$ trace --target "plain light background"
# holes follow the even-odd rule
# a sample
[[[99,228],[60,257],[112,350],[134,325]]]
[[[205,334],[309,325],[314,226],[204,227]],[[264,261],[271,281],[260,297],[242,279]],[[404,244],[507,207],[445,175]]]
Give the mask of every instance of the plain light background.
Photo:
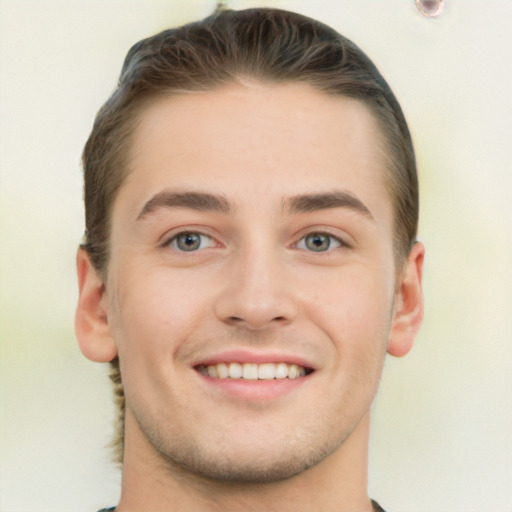
[[[405,358],[387,360],[381,391],[374,408],[370,469],[370,494],[391,512],[510,512],[512,508],[512,4],[511,0],[448,0],[442,17],[430,21],[418,13],[412,0],[254,1],[231,1],[233,9],[268,4],[304,13],[327,22],[361,46],[377,64],[399,98],[411,128],[416,147],[422,191],[420,238],[427,246],[425,278],[426,319],[414,351]],[[134,42],[165,28],[204,17],[214,9],[213,0],[67,0],[0,0],[0,512],[94,511],[117,502],[119,491],[119,472],[110,462],[107,446],[112,432],[113,409],[106,367],[85,360],[76,346],[72,325],[77,293],[74,265],[75,251],[83,230],[80,155],[95,114],[114,88],[124,55]]]

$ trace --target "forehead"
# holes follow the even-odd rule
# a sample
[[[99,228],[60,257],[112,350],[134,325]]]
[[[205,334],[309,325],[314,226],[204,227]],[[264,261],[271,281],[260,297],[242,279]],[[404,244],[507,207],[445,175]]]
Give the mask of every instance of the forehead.
[[[120,192],[119,201],[131,200],[134,208],[164,188],[172,187],[181,190],[204,188],[244,204],[271,198],[343,188],[356,193],[370,196],[369,201],[380,200],[389,201],[384,181],[385,163],[380,132],[374,116],[364,103],[346,97],[329,95],[304,84],[270,84],[250,83],[243,85],[235,84],[204,92],[193,92],[154,99],[142,112],[133,137],[127,178]]]

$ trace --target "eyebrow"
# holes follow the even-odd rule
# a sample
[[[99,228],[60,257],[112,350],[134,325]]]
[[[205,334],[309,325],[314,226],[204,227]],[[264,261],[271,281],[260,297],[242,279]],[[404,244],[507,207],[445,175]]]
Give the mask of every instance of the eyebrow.
[[[283,206],[291,213],[304,213],[333,208],[346,208],[351,209],[362,214],[370,219],[374,218],[367,206],[351,192],[345,191],[333,191],[335,192],[308,194],[294,196],[284,201]]]
[[[199,211],[212,211],[224,213],[230,213],[233,209],[229,202],[223,196],[199,192],[180,192],[164,191],[157,194],[145,203],[137,218],[139,220],[156,211],[163,208],[187,208]]]
[[[226,198],[220,195],[200,192],[185,192],[163,191],[155,195],[145,203],[137,218],[139,220],[162,208],[187,208],[199,211],[213,211],[228,214],[233,212],[234,208]],[[312,212],[332,208],[348,208],[356,211],[373,220],[372,212],[356,196],[347,191],[335,191],[326,193],[302,194],[288,198],[283,201],[283,208],[292,214]]]

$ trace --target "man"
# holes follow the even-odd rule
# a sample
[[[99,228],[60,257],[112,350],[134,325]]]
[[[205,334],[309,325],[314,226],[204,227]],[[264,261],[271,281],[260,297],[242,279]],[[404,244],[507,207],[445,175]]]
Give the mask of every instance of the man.
[[[374,65],[355,45],[325,25],[297,14],[267,8],[242,11],[221,11],[200,22],[164,32],[136,44],[127,54],[118,88],[100,111],[84,151],[86,235],[77,257],[80,294],[75,327],[82,352],[93,361],[111,362],[120,415],[119,447],[123,464],[123,486],[117,512],[202,511],[288,511],[359,512],[383,509],[367,495],[367,459],[370,412],[386,353],[399,357],[409,352],[423,316],[421,277],[424,247],[415,241],[418,211],[417,177],[411,139],[400,106]]]

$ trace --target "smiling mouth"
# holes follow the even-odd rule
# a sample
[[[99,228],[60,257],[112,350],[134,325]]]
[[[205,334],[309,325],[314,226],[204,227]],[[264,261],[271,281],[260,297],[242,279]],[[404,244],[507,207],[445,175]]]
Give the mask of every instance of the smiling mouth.
[[[214,365],[198,365],[196,369],[199,373],[214,379],[264,380],[285,379],[293,380],[309,375],[314,370],[294,364],[288,364],[283,362],[277,363],[263,363],[259,364],[253,363],[241,363],[233,362],[231,363],[221,363]]]

